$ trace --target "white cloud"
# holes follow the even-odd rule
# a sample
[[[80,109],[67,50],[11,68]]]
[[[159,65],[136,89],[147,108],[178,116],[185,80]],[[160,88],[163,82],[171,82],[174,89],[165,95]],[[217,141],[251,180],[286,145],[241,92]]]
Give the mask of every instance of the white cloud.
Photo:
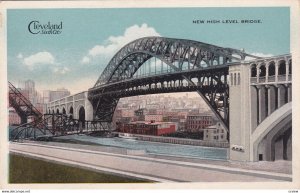
[[[23,64],[27,66],[29,70],[33,70],[39,66],[52,66],[49,68],[46,69],[48,70],[53,70],[51,71],[55,74],[65,74],[71,70],[69,68],[64,66],[60,66],[60,64],[56,62],[54,57],[50,52],[44,51],[43,52],[39,52],[37,53],[24,58],[24,56],[20,53],[17,57],[23,60]]]
[[[70,90],[72,94],[78,93],[84,91],[86,91],[94,85],[98,77],[96,76],[97,77],[91,76],[93,77],[85,77],[80,79],[76,81],[76,84],[68,82],[65,86],[64,84],[64,86]]]
[[[270,54],[258,53],[252,53],[250,54],[255,56],[262,57],[270,57],[274,55]]]
[[[93,47],[93,48],[89,50],[88,55],[95,57],[99,55],[111,55],[113,52],[117,51],[118,48],[121,48],[120,44],[119,44],[115,42],[111,42],[111,44],[105,45],[97,45]]]
[[[55,59],[51,53],[45,51],[43,52],[39,52],[35,54],[29,56],[23,59],[23,63],[31,70],[33,70],[35,66],[40,65],[54,64],[55,63]]]
[[[76,79],[76,84],[74,84],[74,81],[70,81],[66,79],[62,79],[59,83],[58,85],[56,81],[50,81],[46,83],[45,82],[41,82],[38,84],[36,84],[37,90],[41,90],[39,91],[46,90],[55,90],[59,87],[63,87],[68,89],[71,93],[71,94],[75,94],[81,92],[86,91],[94,85],[98,77],[96,76],[92,76],[90,77],[83,77],[77,80]]]
[[[90,62],[90,58],[86,56],[84,56],[81,61],[82,64],[88,64]]]
[[[71,70],[67,67],[54,67],[53,70],[54,73],[59,74],[65,74]]]
[[[105,41],[106,43],[101,45],[97,45],[92,48],[88,51],[88,55],[82,58],[82,63],[84,62],[83,61],[87,61],[93,57],[100,56],[100,55],[108,57],[112,57],[113,53],[114,54],[121,48],[128,43],[132,41],[142,37],[153,36],[160,36],[160,34],[152,27],[150,27],[145,23],[140,26],[138,25],[134,25],[129,27],[125,30],[123,35],[119,36],[111,36]]]
[[[17,56],[18,59],[23,59],[23,54],[21,53],[20,52]]]
[[[270,54],[258,53],[251,53],[250,55],[258,56],[259,57],[264,57],[262,58],[267,57],[271,57],[274,55]],[[248,55],[245,59],[247,61],[248,60],[252,60],[256,58],[248,57]]]

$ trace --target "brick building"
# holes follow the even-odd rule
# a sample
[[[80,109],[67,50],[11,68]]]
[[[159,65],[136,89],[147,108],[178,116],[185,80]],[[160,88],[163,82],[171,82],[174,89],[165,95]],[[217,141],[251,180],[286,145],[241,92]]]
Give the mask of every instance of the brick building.
[[[144,108],[139,108],[138,110],[134,111],[135,118],[134,121],[145,121],[145,114],[149,113],[148,112],[148,110]]]
[[[206,128],[212,125],[213,125],[213,117],[211,115],[201,114],[195,114],[193,115],[189,115],[187,116],[186,131],[191,132],[197,132],[201,131],[202,132],[204,128]]]
[[[158,136],[175,132],[177,130],[177,126],[176,123],[168,122],[154,122],[140,121],[136,121],[138,122],[133,122],[121,125],[123,126],[118,129],[118,132],[135,134],[148,135],[153,135]]]
[[[135,115],[133,110],[127,109],[116,109],[114,116],[116,122],[124,123],[128,123],[128,122],[132,121],[132,120],[135,116],[133,115]]]
[[[145,115],[145,121],[148,122],[159,122],[163,121],[163,115],[159,114],[149,114]]]
[[[60,99],[70,95],[70,91],[66,89],[62,88],[60,88],[55,91],[49,90],[44,90],[43,93],[43,101],[44,103],[48,103],[52,101]]]
[[[21,123],[21,119],[14,109],[10,108],[9,111],[9,125],[19,125]]]

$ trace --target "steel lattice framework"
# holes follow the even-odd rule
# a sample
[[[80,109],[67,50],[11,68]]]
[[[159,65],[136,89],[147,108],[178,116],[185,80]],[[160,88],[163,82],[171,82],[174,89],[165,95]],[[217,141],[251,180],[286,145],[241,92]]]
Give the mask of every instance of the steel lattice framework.
[[[27,122],[27,118],[28,116],[32,116],[36,119],[38,119],[42,117],[42,113],[37,110],[27,98],[23,96],[21,92],[12,84],[9,82],[8,81],[9,95],[9,105],[14,108],[20,117],[22,123],[26,123]]]
[[[94,110],[94,119],[105,122],[111,122],[114,111],[119,99],[123,97],[147,94],[175,92],[197,91],[221,120],[228,126],[228,86],[227,82],[228,68],[228,63],[242,61],[247,56],[254,58],[259,58],[239,50],[230,48],[225,48],[200,42],[190,40],[159,37],[144,37],[131,42],[118,51],[108,64],[97,81],[93,88],[89,89],[89,99],[92,103]],[[146,77],[138,78],[133,78],[134,75],[142,65],[152,58],[156,58],[169,66],[173,71],[166,74],[157,74]],[[188,81],[187,85],[183,85],[183,80]],[[196,78],[198,81],[191,81]],[[182,67],[187,65],[187,69]]]
[[[56,136],[69,135],[83,133],[89,133],[99,131],[105,131],[109,129],[109,124],[97,121],[85,121],[86,127],[82,127],[79,120],[71,118],[64,114],[44,114],[42,118],[36,119],[31,122],[20,125],[10,131],[10,140],[29,139],[35,139],[37,140],[49,137]]]
[[[9,105],[15,109],[17,113],[21,118],[21,124],[10,131],[9,134],[10,140],[25,139],[38,139],[38,137],[53,136],[72,134],[87,132],[104,131],[110,128],[110,124],[97,121],[84,121],[85,128],[79,125],[83,124],[81,120],[71,118],[64,114],[43,114],[37,110],[31,102],[12,84],[8,81],[9,93]],[[27,122],[28,117],[31,117],[31,121]]]

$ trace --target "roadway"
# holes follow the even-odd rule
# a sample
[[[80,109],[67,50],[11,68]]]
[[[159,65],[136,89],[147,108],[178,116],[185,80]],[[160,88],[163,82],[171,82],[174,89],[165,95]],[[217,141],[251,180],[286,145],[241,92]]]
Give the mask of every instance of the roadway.
[[[55,146],[50,143],[45,145],[38,143],[21,143],[11,142],[9,146],[10,152],[37,158],[49,161],[56,162],[97,171],[106,172],[146,179],[159,182],[247,182],[286,181],[292,181],[292,175],[288,174],[236,168],[185,161],[171,160],[158,158],[148,157],[144,155],[128,155],[117,153],[112,153],[94,150],[95,149],[81,148],[86,146],[81,145],[70,147],[63,147],[63,143],[59,146]]]

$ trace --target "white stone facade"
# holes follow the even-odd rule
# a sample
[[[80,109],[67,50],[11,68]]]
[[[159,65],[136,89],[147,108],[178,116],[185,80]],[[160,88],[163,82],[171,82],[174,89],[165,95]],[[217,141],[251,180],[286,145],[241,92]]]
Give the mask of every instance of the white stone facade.
[[[227,131],[219,121],[217,124],[206,128],[203,131],[203,140],[208,141],[214,141],[223,142],[227,142]]]
[[[93,109],[92,105],[88,99],[87,96],[88,96],[88,92],[86,91],[84,92],[78,93],[74,95],[68,96],[58,100],[50,102],[46,106],[47,113],[64,113],[68,115],[72,115],[74,119],[79,119],[79,112],[80,108],[84,108],[85,116],[85,120],[89,121],[93,120]]]

